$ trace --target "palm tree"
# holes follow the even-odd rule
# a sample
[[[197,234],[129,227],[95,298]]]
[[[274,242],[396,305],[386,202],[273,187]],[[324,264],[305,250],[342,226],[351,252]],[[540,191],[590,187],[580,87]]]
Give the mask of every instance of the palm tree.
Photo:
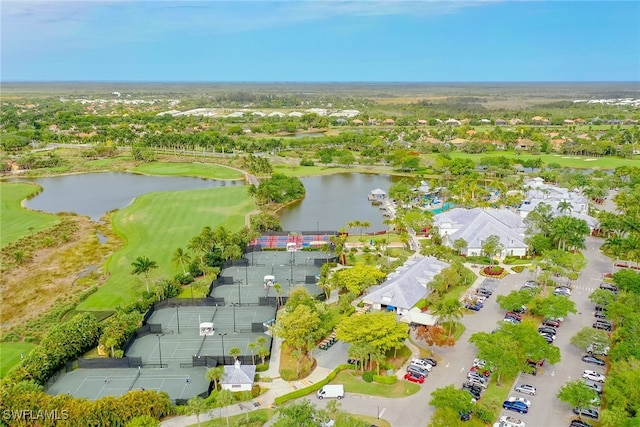
[[[453,243],[453,248],[457,251],[458,255],[460,255],[462,250],[468,246],[467,242],[462,238],[457,238]]]
[[[218,382],[223,377],[224,373],[224,366],[217,366],[207,370],[206,375],[206,379],[209,381],[214,383],[214,389],[217,390]]]
[[[604,243],[601,248],[604,251],[609,253],[613,255],[614,259],[612,263],[611,273],[613,273],[615,266],[618,262],[620,256],[624,255],[625,251],[624,244],[624,239],[614,236],[606,239]]]
[[[561,213],[569,213],[571,212],[573,208],[572,204],[568,201],[567,200],[563,200],[558,203],[558,211]]]
[[[182,267],[183,275],[186,275],[186,270],[185,266],[190,264],[191,258],[190,254],[180,247],[179,246],[175,251],[171,260],[175,264]]]
[[[150,258],[140,256],[136,258],[136,260],[131,264],[134,268],[131,274],[138,275],[142,274],[145,276],[146,288],[148,294],[149,290],[148,275],[149,271],[158,267],[156,262],[149,259]]]
[[[494,257],[496,253],[500,253],[505,248],[500,241],[500,238],[496,235],[490,235],[485,241],[482,245],[482,252],[490,258],[490,264],[493,264]]]
[[[192,415],[196,415],[197,421],[198,426],[200,426],[200,421],[199,416],[203,413],[208,409],[208,405],[207,401],[203,398],[199,396],[195,396],[188,400],[187,405],[187,409],[188,413]]]
[[[242,351],[240,348],[236,347],[231,347],[233,348],[229,349],[229,355],[233,357],[234,358],[234,362],[237,361],[238,357],[241,353]]]
[[[438,319],[438,323],[449,323],[448,334],[451,335],[452,327],[455,322],[463,317],[463,304],[456,298],[445,298],[445,299],[438,301],[433,308],[432,312]]]

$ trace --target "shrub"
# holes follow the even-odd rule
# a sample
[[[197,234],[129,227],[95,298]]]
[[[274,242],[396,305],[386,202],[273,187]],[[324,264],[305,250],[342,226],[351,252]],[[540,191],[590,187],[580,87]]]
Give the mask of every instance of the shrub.
[[[373,381],[374,381],[381,384],[395,384],[398,380],[397,376],[393,375],[392,376],[374,375],[373,377]]]
[[[287,369],[281,369],[280,372],[281,378],[286,381],[293,381],[298,379],[298,376],[295,370]]]
[[[302,166],[314,166],[314,164],[313,160],[309,159],[301,159],[300,164]]]
[[[365,371],[362,373],[362,377],[364,381],[369,383],[373,381],[374,375],[374,373],[370,371]]]
[[[511,270],[517,273],[521,273],[524,269],[526,267],[519,265],[521,266],[515,266],[511,268]]]
[[[256,372],[263,372],[269,369],[269,363],[263,363],[265,364],[260,364],[256,365]]]

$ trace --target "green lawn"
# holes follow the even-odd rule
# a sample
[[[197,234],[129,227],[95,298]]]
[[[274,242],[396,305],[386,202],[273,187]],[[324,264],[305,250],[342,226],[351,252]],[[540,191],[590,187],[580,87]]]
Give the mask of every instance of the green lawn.
[[[150,273],[150,281],[159,277],[171,277],[182,270],[170,262],[176,247],[186,247],[190,239],[201,232],[203,227],[209,226],[214,229],[221,225],[232,231],[236,231],[245,225],[245,214],[256,208],[254,202],[247,194],[246,186],[229,187],[174,192],[152,193],[138,197],[133,204],[115,213],[112,219],[114,229],[126,239],[127,243],[125,247],[110,258],[107,268],[110,278],[99,290],[78,306],[77,310],[108,310],[127,303],[132,300],[134,289],[138,293],[144,289],[144,277],[137,278],[131,274],[132,269],[131,264],[138,256],[144,256],[157,263],[158,267]]]
[[[132,169],[131,172],[153,175],[172,176],[189,176],[223,180],[232,180],[243,179],[243,175],[240,171],[220,165],[203,163],[163,163],[154,162],[142,164]]]
[[[537,155],[525,154],[518,155],[513,152],[508,152],[494,151],[494,152],[475,154],[456,152],[448,153],[453,158],[468,158],[477,161],[483,157],[503,156],[512,159],[516,159],[528,160],[540,158],[545,165],[552,163],[557,163],[563,167],[580,168],[613,169],[622,166],[629,166],[631,165],[640,166],[640,161],[631,159],[626,159],[608,156],[604,157],[596,157],[574,156],[554,154],[541,154]],[[435,159],[434,155],[429,155],[428,158]]]
[[[502,405],[509,395],[515,378],[501,378],[501,382],[500,386],[497,385],[495,373],[481,398],[481,403],[485,404],[490,409],[495,413],[499,413],[502,409]]]
[[[60,221],[60,218],[56,215],[32,211],[21,207],[21,201],[40,191],[40,187],[34,184],[20,183],[0,183],[0,247],[3,247],[29,234],[41,231],[51,227]]]
[[[331,383],[334,384],[344,384],[345,392],[348,392],[378,396],[397,398],[408,396],[417,393],[420,389],[420,385],[403,380],[399,380],[396,384],[391,385],[375,383],[375,382],[368,383],[363,380],[356,371],[341,371]]]
[[[5,376],[10,369],[19,363],[22,354],[27,355],[36,344],[24,343],[2,342],[0,345],[0,378]]]

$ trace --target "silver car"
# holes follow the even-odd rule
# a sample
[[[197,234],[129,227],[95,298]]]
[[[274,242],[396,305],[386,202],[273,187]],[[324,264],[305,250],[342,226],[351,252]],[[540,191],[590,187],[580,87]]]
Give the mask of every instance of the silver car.
[[[534,395],[536,394],[536,390],[535,386],[528,384],[518,384],[514,389],[515,391],[520,392],[525,394]]]

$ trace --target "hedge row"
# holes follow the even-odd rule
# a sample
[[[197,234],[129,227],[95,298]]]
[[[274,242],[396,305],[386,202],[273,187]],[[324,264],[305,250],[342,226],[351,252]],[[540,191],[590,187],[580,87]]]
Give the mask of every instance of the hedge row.
[[[346,364],[342,364],[337,367],[324,379],[312,385],[278,397],[276,398],[274,403],[277,405],[285,404],[288,401],[304,396],[318,390],[333,380],[340,371],[347,369],[351,369],[353,365]]]
[[[397,376],[393,375],[389,376],[378,375],[374,375],[373,377],[373,381],[377,382],[375,383],[386,384],[391,385],[396,383],[398,380]]]

